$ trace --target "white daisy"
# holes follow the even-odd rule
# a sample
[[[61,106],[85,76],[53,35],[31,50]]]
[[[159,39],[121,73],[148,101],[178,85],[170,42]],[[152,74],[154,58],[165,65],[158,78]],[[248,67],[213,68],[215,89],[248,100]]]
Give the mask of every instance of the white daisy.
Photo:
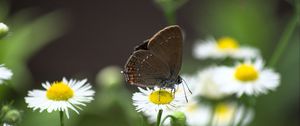
[[[6,123],[3,123],[3,126],[14,126]]]
[[[163,118],[168,115],[175,111],[180,107],[186,104],[185,95],[183,92],[183,89],[178,86],[175,88],[175,92],[170,89],[164,89],[156,88],[152,89],[146,88],[147,89],[138,88],[140,92],[138,92],[134,93],[132,98],[133,100],[133,104],[138,112],[142,112],[147,116],[149,117],[149,121],[151,122],[155,122],[156,121],[156,117],[159,110],[163,110],[162,117]]]
[[[243,106],[238,106],[237,103],[233,102],[221,102],[216,104],[214,109],[213,107],[206,104],[204,104],[195,100],[191,100],[188,104],[181,108],[181,111],[185,113],[187,121],[188,126],[205,126],[210,124],[211,122],[213,126],[223,126],[238,125],[236,124],[240,123],[243,125],[245,125],[251,122],[254,116],[254,111],[251,109],[247,109]]]
[[[14,73],[10,72],[12,71],[4,67],[4,65],[0,65],[0,84],[2,84],[4,80],[8,80],[11,79],[11,78],[13,74]]]
[[[33,108],[33,110],[40,109],[40,113],[41,112],[45,110],[50,113],[53,111],[62,111],[66,113],[67,117],[68,118],[69,118],[69,114],[68,109],[73,109],[76,113],[80,114],[79,113],[77,109],[82,109],[78,106],[86,106],[86,103],[88,103],[92,101],[95,92],[91,89],[93,87],[88,83],[86,83],[88,79],[86,79],[79,81],[71,79],[72,80],[67,80],[64,78],[59,82],[54,82],[50,84],[49,82],[43,83],[42,86],[47,90],[38,90],[38,89],[31,91],[28,92],[28,96],[26,98],[25,96],[25,101],[28,105],[29,108]]]
[[[197,42],[194,49],[194,55],[196,58],[203,59],[209,58],[216,59],[223,59],[227,57],[229,57],[239,59],[252,58],[259,57],[259,51],[256,49],[251,47],[243,46],[239,46],[238,42],[234,39],[229,37],[224,37],[217,40],[217,42],[214,38],[210,38],[204,41]]]
[[[188,85],[192,87],[192,89],[191,87],[194,96],[200,96],[211,99],[220,99],[225,97],[229,95],[228,93],[223,93],[225,92],[221,91],[219,85],[218,85],[213,81],[213,77],[215,73],[216,68],[214,67],[209,67],[205,69],[200,71],[196,74],[192,76],[184,75],[182,77],[188,84]]]
[[[200,104],[197,100],[193,99],[191,99],[185,106],[180,109],[181,111],[185,113],[186,117],[187,124],[190,126],[204,126],[208,124],[210,118],[212,113],[211,112],[210,106],[209,106],[205,104]]]
[[[229,67],[223,66],[218,68],[214,77],[214,81],[219,85],[221,90],[228,93],[236,93],[239,97],[243,94],[250,95],[255,95],[264,94],[268,92],[268,90],[275,90],[278,86],[280,82],[280,75],[272,70],[273,69],[263,68],[264,64],[262,60],[260,59],[256,59],[253,63],[249,60],[245,60],[244,63],[239,63],[234,67]]]
[[[252,121],[254,115],[254,111],[252,109],[248,109],[243,106],[238,106],[237,103],[231,102],[223,102],[217,104],[213,112],[214,112],[213,116],[212,125],[215,126],[223,126],[236,125],[241,122],[241,125],[245,125]]]

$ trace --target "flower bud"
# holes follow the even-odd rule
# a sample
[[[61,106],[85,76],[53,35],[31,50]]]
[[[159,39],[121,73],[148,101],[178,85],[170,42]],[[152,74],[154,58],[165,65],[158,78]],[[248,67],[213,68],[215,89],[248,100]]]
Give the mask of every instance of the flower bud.
[[[0,39],[6,36],[9,30],[8,26],[3,23],[0,22]]]
[[[120,68],[116,66],[109,66],[99,71],[99,73],[95,76],[97,76],[96,78],[96,82],[102,86],[107,87],[115,87],[121,84],[123,80],[122,81],[123,77],[121,73],[121,68]]]
[[[3,105],[1,109],[1,113],[6,113],[11,109],[10,105]]]
[[[21,119],[21,112],[19,110],[13,109],[11,110],[10,110],[6,113],[5,114],[2,120],[2,122],[9,124],[17,124]]]
[[[186,117],[184,113],[179,111],[175,111],[172,115],[174,118],[175,119],[171,119],[171,125],[174,126],[186,126]]]

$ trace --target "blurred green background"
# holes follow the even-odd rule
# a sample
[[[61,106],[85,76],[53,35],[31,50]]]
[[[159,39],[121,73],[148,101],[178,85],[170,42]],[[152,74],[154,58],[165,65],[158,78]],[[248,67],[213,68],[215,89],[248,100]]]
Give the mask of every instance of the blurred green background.
[[[97,91],[95,99],[79,116],[72,111],[71,119],[67,120],[66,125],[91,126],[99,125],[112,126],[130,126],[141,125],[143,117],[136,113],[131,103],[131,93],[135,91],[137,87],[132,87],[121,81],[112,82],[99,79],[102,75],[97,73],[107,66],[115,65],[122,68],[133,48],[137,44],[148,38],[158,30],[167,25],[166,21],[162,12],[151,0],[143,1],[139,0],[123,1],[125,0],[103,1],[92,0],[80,1],[62,0],[58,1],[48,0],[0,0],[0,22],[6,23],[10,28],[9,35],[0,41],[0,64],[3,63],[15,73],[8,85],[0,85],[0,97],[1,103],[7,103],[13,99],[16,108],[23,110],[23,119],[20,125],[25,126],[39,125],[48,126],[58,125],[58,113],[49,114],[45,112],[41,113],[26,108],[24,97],[29,89],[40,88],[41,82],[59,80],[64,76],[68,78],[88,78]],[[181,73],[195,73],[195,68],[205,68],[205,61],[196,60],[192,56],[193,43],[200,39],[204,39],[208,36],[230,36],[236,38],[242,44],[259,48],[267,63],[274,52],[281,36],[295,12],[295,5],[293,0],[229,0],[225,1],[215,0],[190,0],[177,11],[177,23],[185,30],[184,57]],[[255,117],[250,126],[264,126],[268,125],[277,126],[299,126],[299,120],[299,59],[299,47],[299,22],[290,39],[286,49],[274,69],[281,73],[282,79],[280,87],[275,91],[259,97],[257,101]],[[111,85],[106,83],[117,83]]]

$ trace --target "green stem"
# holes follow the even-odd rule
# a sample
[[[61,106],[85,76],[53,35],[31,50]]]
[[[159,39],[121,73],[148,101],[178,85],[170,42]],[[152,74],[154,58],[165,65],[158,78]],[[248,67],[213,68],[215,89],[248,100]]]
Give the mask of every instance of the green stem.
[[[208,123],[207,126],[213,126],[213,121],[215,113],[215,111],[216,107],[215,109],[216,105],[214,104],[213,103],[211,110],[212,108],[210,118]]]
[[[161,109],[160,109],[157,115],[157,119],[156,126],[160,126],[161,118],[163,110]]]
[[[64,126],[63,115],[63,111],[60,111],[60,125],[63,126]]]
[[[176,24],[176,20],[175,11],[171,10],[164,10],[164,14],[167,21],[168,25],[172,25]]]
[[[299,23],[300,13],[300,7],[299,0],[295,0],[295,6],[296,12],[292,18],[291,18],[286,27],[281,37],[280,38],[278,43],[279,43],[276,48],[274,53],[270,59],[269,63],[270,67],[275,67],[282,54],[286,48],[288,44],[289,40],[291,37],[296,28],[298,23]]]
[[[141,114],[140,116],[141,120],[141,126],[145,126],[144,123],[144,118]]]
[[[162,120],[160,125],[162,126],[164,122],[165,122],[167,118],[171,118],[173,120],[177,119],[175,117],[171,115],[167,115],[167,116],[162,119],[164,120]]]

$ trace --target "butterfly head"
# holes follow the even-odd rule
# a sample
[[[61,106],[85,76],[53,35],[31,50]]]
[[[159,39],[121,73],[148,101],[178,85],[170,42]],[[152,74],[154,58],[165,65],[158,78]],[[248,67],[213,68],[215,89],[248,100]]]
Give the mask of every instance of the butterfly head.
[[[182,79],[183,81],[182,77],[178,76],[176,80],[176,83],[177,85],[182,83]]]
[[[175,88],[175,85],[178,85],[182,83],[182,79],[179,75],[176,79],[164,80],[161,81],[160,86],[160,87],[167,88],[171,88],[171,89]]]

